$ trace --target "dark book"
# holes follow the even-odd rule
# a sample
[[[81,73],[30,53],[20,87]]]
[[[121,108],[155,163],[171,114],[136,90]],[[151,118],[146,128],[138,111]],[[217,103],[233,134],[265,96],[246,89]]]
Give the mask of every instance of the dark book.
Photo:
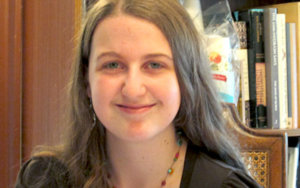
[[[265,51],[266,71],[267,93],[267,110],[268,128],[279,128],[280,116],[279,100],[278,67],[278,54],[277,49],[278,51],[277,42],[277,8],[266,8],[264,12],[264,28],[265,36],[264,34],[265,44]]]
[[[249,88],[250,106],[250,126],[254,128],[266,128],[267,126],[266,94],[265,65],[264,48],[263,19],[264,9],[250,9],[245,11],[235,12],[235,18],[239,21],[245,21],[247,26],[247,31],[248,65]]]

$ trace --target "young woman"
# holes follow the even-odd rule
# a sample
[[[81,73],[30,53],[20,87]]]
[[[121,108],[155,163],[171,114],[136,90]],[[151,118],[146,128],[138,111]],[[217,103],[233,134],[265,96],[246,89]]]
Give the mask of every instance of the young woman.
[[[69,115],[70,135],[63,149],[55,151],[38,153],[25,163],[19,174],[16,187],[87,187],[150,188],[163,187],[174,188],[219,187],[259,187],[257,183],[247,174],[239,155],[224,126],[225,122],[222,115],[222,107],[212,80],[204,49],[192,21],[182,6],[175,0],[99,0],[87,13],[79,43],[78,57],[75,63],[70,84],[70,111]]]

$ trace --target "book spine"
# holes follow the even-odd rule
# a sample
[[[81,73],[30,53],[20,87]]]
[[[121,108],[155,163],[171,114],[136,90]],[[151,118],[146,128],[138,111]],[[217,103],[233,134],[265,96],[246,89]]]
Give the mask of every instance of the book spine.
[[[290,44],[291,46],[290,28],[290,24],[288,23],[286,23],[286,49],[287,67],[287,94],[288,108],[287,126],[287,128],[291,128],[293,127],[292,114],[292,81],[291,64],[291,49]]]
[[[296,25],[296,41],[297,63],[297,74],[300,75],[300,65],[299,67],[300,59],[300,55],[299,57],[300,51],[300,15],[299,17],[300,11],[300,2],[288,2],[290,3],[285,3],[270,5],[271,6],[278,9],[278,13],[284,13],[286,16],[286,21],[291,23],[295,23]],[[299,75],[297,79],[298,85],[298,90],[297,94],[299,95],[297,97],[299,100],[300,96],[300,77]],[[300,128],[300,118],[298,118],[297,126],[298,125],[299,127],[297,128]],[[298,110],[300,107],[300,100],[296,102],[298,102]],[[298,112],[298,117],[300,117],[300,109]]]
[[[256,88],[256,105],[257,119],[256,123],[257,123],[256,127],[259,128],[266,128],[267,126],[267,119],[266,104],[267,106],[266,97],[266,86],[265,65],[264,40],[263,27],[264,23],[263,18],[263,13],[264,15],[263,9],[255,9],[252,14],[252,19],[254,23],[255,21],[255,30],[256,34],[254,35],[255,37],[253,41],[253,45],[255,49],[255,81],[256,85],[255,90]]]
[[[288,147],[288,165],[287,180],[288,178],[287,184],[287,188],[293,188],[297,187],[297,170],[299,163],[299,145],[298,145],[294,147]]]
[[[287,23],[288,28],[287,35],[288,37],[289,35],[289,40],[287,40],[287,50],[289,47],[289,53],[287,53],[287,58],[289,58],[290,64],[290,74],[288,74],[288,78],[289,76],[291,80],[291,92],[290,90],[291,95],[291,99],[292,117],[292,124],[291,128],[298,128],[298,99],[297,80],[297,74],[298,76],[297,69],[297,56],[296,45],[297,47],[296,40],[296,24],[294,23]]]
[[[278,57],[278,78],[279,96],[280,116],[280,128],[282,129],[286,129],[287,127],[288,106],[287,95],[287,70],[286,49],[286,34],[285,19],[285,15],[283,14],[277,14],[277,27]]]
[[[253,39],[257,37],[255,37],[256,33],[256,29],[255,22],[252,18],[252,11],[250,10],[246,10],[248,11],[244,11],[238,12],[237,17],[239,21],[244,21],[246,22],[247,30],[247,37],[248,61],[248,65],[249,91],[249,95],[250,101],[249,99],[250,111],[250,126],[254,128],[258,127],[257,126],[257,121],[256,100],[256,86],[255,65],[255,51]]]
[[[279,124],[280,120],[279,114],[280,108],[279,110],[278,85],[278,56],[277,49],[278,51],[277,44],[277,30],[276,26],[277,18],[277,9],[273,8],[266,8],[264,12],[264,28],[265,50],[266,73],[267,97],[267,120],[269,128],[279,128]]]
[[[249,96],[250,118],[250,126],[253,128],[257,128],[257,121],[256,96],[256,84],[255,65],[255,58],[254,60],[255,53],[255,49],[251,48],[249,49],[248,50],[248,74],[249,82],[248,80],[249,86]]]
[[[235,29],[236,29],[239,40],[240,45],[240,49],[237,50],[236,53],[238,60],[240,63],[240,74],[241,72],[240,79],[240,96],[238,106],[239,111],[240,115],[242,121],[245,125],[250,126],[250,115],[249,94],[248,73],[248,65],[247,44],[247,35],[246,22],[242,21],[233,22],[235,23]]]

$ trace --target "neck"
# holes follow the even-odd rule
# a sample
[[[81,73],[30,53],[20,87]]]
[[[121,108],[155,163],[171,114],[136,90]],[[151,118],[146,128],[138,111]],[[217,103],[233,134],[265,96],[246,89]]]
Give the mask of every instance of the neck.
[[[169,126],[165,131],[153,138],[142,141],[126,141],[119,139],[108,133],[107,136],[107,150],[111,165],[110,174],[111,172],[111,180],[116,187],[160,187],[162,181],[166,176],[166,172],[171,167],[175,155],[180,147],[180,156],[178,161],[173,166],[175,170],[172,176],[177,175],[180,183],[184,160],[185,146],[181,147],[178,146],[175,131],[173,126]],[[171,177],[167,181],[171,182]]]

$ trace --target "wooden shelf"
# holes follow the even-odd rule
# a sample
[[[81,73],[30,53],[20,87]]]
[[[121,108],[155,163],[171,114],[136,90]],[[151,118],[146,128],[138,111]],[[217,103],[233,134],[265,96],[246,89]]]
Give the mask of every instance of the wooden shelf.
[[[288,137],[296,137],[300,136],[300,129],[285,129],[283,130],[279,130],[285,132],[288,134]]]
[[[263,132],[266,131],[270,132],[269,131],[279,132],[283,132],[287,133],[288,137],[300,137],[300,129],[256,129]]]

